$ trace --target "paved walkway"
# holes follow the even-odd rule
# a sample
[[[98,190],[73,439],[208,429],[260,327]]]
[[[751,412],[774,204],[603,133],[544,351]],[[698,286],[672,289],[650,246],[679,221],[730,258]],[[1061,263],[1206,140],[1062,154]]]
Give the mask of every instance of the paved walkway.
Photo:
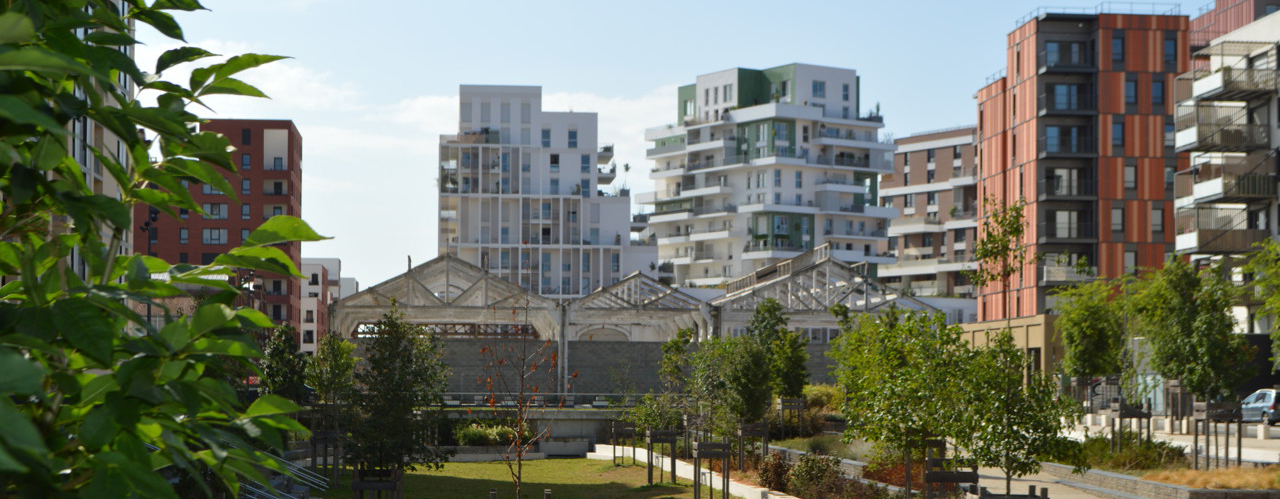
[[[1047,489],[1049,499],[1103,499],[1102,496],[1093,495],[1086,492],[1061,483],[1058,478],[1044,473],[1011,479],[1010,492],[1014,494],[1027,494],[1029,486],[1036,486],[1036,495],[1040,495],[1040,489]],[[979,468],[979,485],[988,489],[990,493],[1001,494],[1005,493],[1005,478],[1003,472],[995,468]]]

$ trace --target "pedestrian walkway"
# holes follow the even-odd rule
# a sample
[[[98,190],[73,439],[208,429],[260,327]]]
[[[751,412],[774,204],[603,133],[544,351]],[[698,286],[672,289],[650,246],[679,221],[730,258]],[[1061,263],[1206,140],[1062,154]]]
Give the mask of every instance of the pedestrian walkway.
[[[1094,495],[1068,485],[1058,478],[1042,472],[1038,474],[1011,479],[1009,490],[1012,494],[1027,494],[1030,486],[1035,486],[1037,496],[1042,488],[1047,489],[1049,499],[1108,499],[1100,495]],[[986,488],[993,494],[1004,494],[1006,489],[1005,477],[1002,471],[996,468],[979,468],[979,485]]]

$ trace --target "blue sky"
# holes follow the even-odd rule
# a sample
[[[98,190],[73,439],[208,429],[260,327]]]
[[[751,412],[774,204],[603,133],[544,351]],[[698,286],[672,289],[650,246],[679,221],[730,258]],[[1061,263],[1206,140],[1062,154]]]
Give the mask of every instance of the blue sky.
[[[481,2],[290,0],[204,0],[210,11],[178,15],[189,43],[224,55],[251,51],[294,57],[244,75],[273,99],[217,99],[206,117],[294,119],[304,138],[303,217],[332,241],[304,244],[304,257],[341,257],[344,273],[368,287],[404,271],[408,255],[417,264],[436,256],[436,151],[439,134],[456,132],[458,84],[542,85],[546,110],[600,112],[600,141],[616,144],[615,162],[634,166],[626,182],[634,192],[651,189],[642,130],[675,121],[675,86],[693,82],[697,75],[733,67],[762,68],[797,62],[857,69],[862,78],[863,105],[880,104],[887,132],[897,136],[975,122],[974,94],[989,75],[1004,67],[1006,37],[1020,18],[1043,4],[1021,0],[738,2],[489,1]],[[149,71],[160,52],[177,44],[144,29],[138,65]],[[1157,4],[1194,17],[1208,0]],[[1053,7],[1094,8],[1096,1],[1051,0]],[[175,68],[162,77],[185,82],[187,68]]]

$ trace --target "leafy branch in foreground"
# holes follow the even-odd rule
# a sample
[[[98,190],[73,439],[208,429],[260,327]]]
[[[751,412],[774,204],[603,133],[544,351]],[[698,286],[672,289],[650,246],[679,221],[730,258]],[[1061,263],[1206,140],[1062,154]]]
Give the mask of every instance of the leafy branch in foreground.
[[[11,276],[0,289],[0,367],[0,419],[0,495],[11,497],[177,497],[161,470],[186,478],[212,475],[234,494],[242,478],[265,482],[260,470],[282,467],[262,449],[282,447],[287,431],[307,431],[287,415],[299,408],[285,398],[267,394],[245,408],[229,382],[262,354],[248,330],[274,326],[261,312],[233,306],[240,292],[232,283],[237,267],[300,276],[293,263],[274,243],[322,239],[302,221],[289,217],[274,217],[209,266],[173,265],[154,257],[127,254],[133,207],[142,203],[174,217],[181,208],[201,213],[184,182],[203,182],[235,197],[222,171],[233,171],[230,142],[219,134],[194,130],[200,119],[186,108],[213,94],[263,95],[234,75],[280,57],[247,54],[194,70],[187,86],[163,80],[164,70],[214,55],[193,46],[166,51],[157,61],[155,74],[143,74],[130,56],[138,43],[132,36],[135,23],[144,23],[179,41],[184,34],[170,12],[203,9],[198,1],[16,0],[0,3],[0,199],[0,275]],[[174,316],[165,303],[193,285],[212,291],[187,315]],[[134,312],[135,303],[160,307],[172,320],[160,327]],[[154,107],[138,99],[134,89],[155,94]],[[196,481],[207,494],[213,490],[203,478]]]

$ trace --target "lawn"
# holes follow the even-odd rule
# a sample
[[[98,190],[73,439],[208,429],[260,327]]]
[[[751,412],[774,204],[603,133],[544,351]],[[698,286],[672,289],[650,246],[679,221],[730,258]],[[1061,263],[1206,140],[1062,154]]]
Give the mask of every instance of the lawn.
[[[551,489],[554,499],[630,499],[693,498],[692,482],[682,479],[679,485],[666,484],[647,486],[646,471],[644,465],[615,467],[607,461],[580,459],[550,459],[525,462],[523,496],[532,499],[542,499],[544,489]],[[506,465],[501,462],[488,463],[447,463],[441,471],[427,471],[422,469],[406,474],[404,488],[406,499],[420,498],[459,499],[487,499],[489,489],[498,489],[500,498],[508,499],[513,497],[514,489]],[[350,487],[350,473],[344,473],[338,482],[333,484],[326,493],[312,493],[314,497],[333,499],[354,497]],[[655,480],[659,477],[655,468]]]

